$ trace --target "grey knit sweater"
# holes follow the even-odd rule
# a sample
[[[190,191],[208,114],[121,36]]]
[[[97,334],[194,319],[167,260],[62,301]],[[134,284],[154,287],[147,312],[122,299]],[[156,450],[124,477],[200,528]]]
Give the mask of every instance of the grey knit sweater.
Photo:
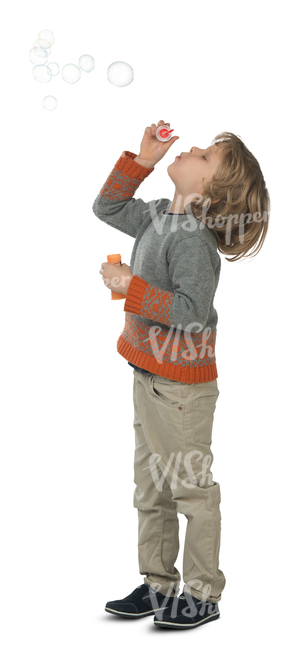
[[[154,169],[148,169],[133,161],[136,155],[125,150],[118,160],[93,204],[93,211],[98,218],[113,227],[135,238],[129,265],[133,275],[124,304],[125,318],[125,327],[117,342],[117,351],[129,362],[152,373],[177,381],[188,383],[208,382],[218,378],[215,355],[216,331],[218,317],[213,302],[220,275],[221,259],[217,249],[217,241],[214,231],[190,215],[169,213],[171,201],[163,199],[146,203],[142,200],[132,198],[140,184]]]

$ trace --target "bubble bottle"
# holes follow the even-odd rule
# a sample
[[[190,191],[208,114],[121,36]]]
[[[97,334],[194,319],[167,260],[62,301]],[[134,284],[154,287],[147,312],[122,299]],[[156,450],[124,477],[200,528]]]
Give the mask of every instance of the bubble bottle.
[[[119,254],[113,254],[111,255],[107,255],[107,260],[110,264],[111,263],[118,265],[121,265],[121,255]],[[124,294],[112,291],[111,292],[111,299],[114,300],[125,299],[126,297]]]
[[[166,127],[169,125],[162,125],[158,127],[156,131],[156,136],[159,141],[163,142],[167,142],[171,139],[172,135],[171,134],[174,129],[168,130]]]

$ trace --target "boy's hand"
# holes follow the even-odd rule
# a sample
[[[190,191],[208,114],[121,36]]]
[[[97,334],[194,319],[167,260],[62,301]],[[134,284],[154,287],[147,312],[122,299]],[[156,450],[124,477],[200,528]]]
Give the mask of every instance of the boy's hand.
[[[129,266],[125,264],[119,265],[106,262],[101,264],[101,268],[99,272],[102,276],[105,286],[106,286],[113,291],[119,293],[126,295],[133,275]]]
[[[170,123],[167,123],[162,120],[160,120],[157,125],[153,123],[150,127],[146,127],[142,141],[140,147],[140,151],[139,155],[135,159],[135,161],[143,164],[146,163],[145,167],[146,166],[152,168],[155,164],[161,160],[168,150],[174,143],[180,137],[176,136],[172,137],[168,142],[164,143],[159,141],[156,137],[156,131],[159,126],[165,124],[170,127]]]

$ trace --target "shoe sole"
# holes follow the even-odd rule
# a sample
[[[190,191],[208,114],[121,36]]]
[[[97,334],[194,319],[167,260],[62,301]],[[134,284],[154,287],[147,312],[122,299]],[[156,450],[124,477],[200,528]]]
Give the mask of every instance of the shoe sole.
[[[109,613],[129,618],[139,618],[144,617],[149,615],[153,615],[157,612],[162,611],[166,608],[165,607],[141,613],[124,613],[124,612],[105,607],[105,611]]]
[[[165,621],[155,620],[154,623],[156,626],[177,629],[187,629],[195,627],[206,623],[209,621],[215,620],[219,618],[220,616],[220,612],[219,614],[215,614],[207,617],[206,618],[194,623],[176,623]]]

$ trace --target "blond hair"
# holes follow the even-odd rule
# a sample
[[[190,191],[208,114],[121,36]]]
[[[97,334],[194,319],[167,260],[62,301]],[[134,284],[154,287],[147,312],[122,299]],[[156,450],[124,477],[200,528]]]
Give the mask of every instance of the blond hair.
[[[270,208],[270,199],[263,175],[258,162],[239,137],[229,132],[222,132],[211,142],[222,148],[222,161],[217,171],[210,182],[203,189],[204,193],[201,198],[188,204],[194,217],[198,218],[207,226],[213,229],[217,239],[217,247],[220,253],[234,255],[232,259],[226,257],[227,261],[233,262],[244,257],[254,257],[261,249],[267,233]],[[208,214],[203,215],[208,209]]]

